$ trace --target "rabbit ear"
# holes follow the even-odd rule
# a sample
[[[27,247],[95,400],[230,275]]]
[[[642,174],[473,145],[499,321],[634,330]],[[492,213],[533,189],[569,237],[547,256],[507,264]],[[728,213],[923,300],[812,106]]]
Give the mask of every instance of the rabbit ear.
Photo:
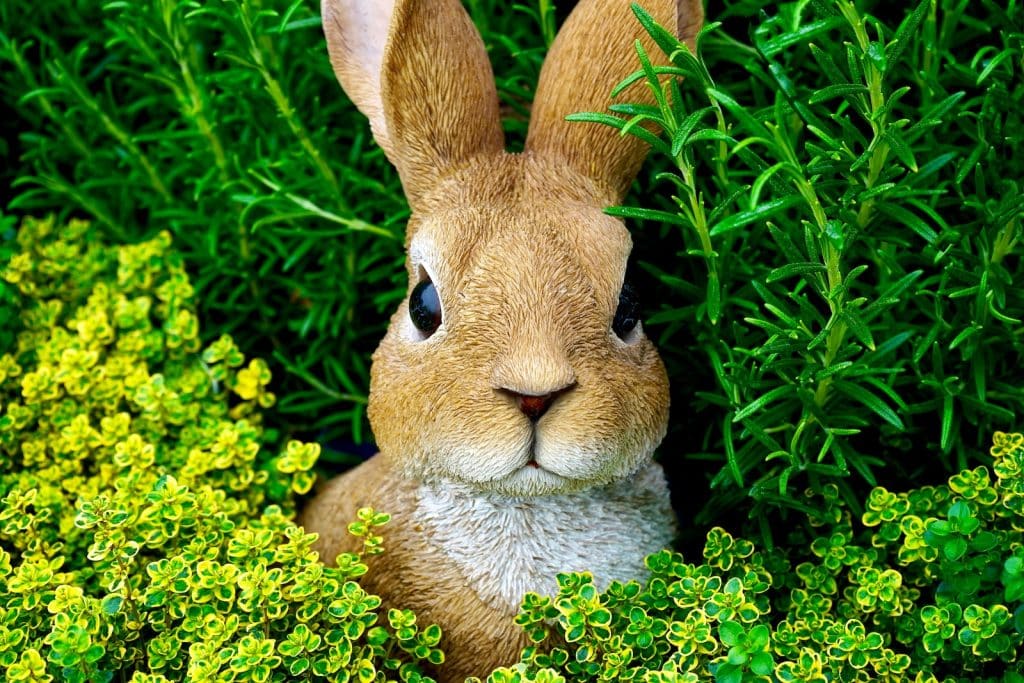
[[[390,159],[392,155],[381,98],[381,82],[383,58],[394,7],[394,0],[378,0],[374,2],[353,0],[323,0],[321,10],[323,28],[333,69],[343,89],[361,112],[369,118],[374,137]]]
[[[615,203],[621,200],[646,156],[649,145],[632,136],[621,136],[617,130],[601,124],[564,121],[567,115],[578,112],[605,112],[610,104],[610,93],[615,86],[641,67],[632,44],[639,38],[651,60],[666,59],[632,13],[630,0],[581,0],[565,22],[545,60],[533,105],[526,149],[530,152],[560,159],[596,182],[606,201]],[[641,0],[642,6],[663,26],[694,49],[695,38],[703,23],[703,8],[700,0]],[[654,99],[644,81],[629,86],[619,97],[620,101],[653,104]]]
[[[447,171],[480,154],[499,154],[505,147],[493,74],[482,39],[459,0],[322,0],[322,15],[332,66],[344,90],[363,113],[368,116],[375,139],[398,170],[409,199],[412,204]]]

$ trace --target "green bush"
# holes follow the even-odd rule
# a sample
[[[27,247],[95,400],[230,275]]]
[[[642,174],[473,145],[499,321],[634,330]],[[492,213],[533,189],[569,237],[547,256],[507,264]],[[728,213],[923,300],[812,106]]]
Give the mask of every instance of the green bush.
[[[260,409],[273,402],[266,363],[246,359],[228,336],[201,350],[192,286],[166,232],[136,246],[102,247],[86,223],[26,219],[18,230],[18,249],[1,273],[17,292],[21,325],[14,352],[0,355],[0,670],[7,681],[134,681],[261,681],[291,678],[370,681],[380,671],[407,682],[421,680],[418,662],[441,662],[437,626],[418,627],[411,613],[393,609],[382,619],[379,599],[363,591],[355,580],[367,571],[360,554],[341,555],[338,567],[325,567],[311,547],[315,539],[293,523],[294,495],[311,489],[319,446],[291,440],[280,453],[267,453]],[[381,550],[376,530],[388,517],[365,509],[350,530],[363,537],[367,554]]]
[[[862,519],[855,519],[832,484],[819,493],[806,492],[804,502],[821,508],[826,522],[793,530],[780,547],[764,551],[716,526],[707,535],[700,565],[667,550],[646,559],[652,576],[644,585],[615,583],[600,593],[588,574],[561,575],[556,597],[527,596],[518,619],[538,645],[527,649],[519,666],[498,671],[488,679],[492,683],[576,681],[616,681],[745,683],[749,681],[805,682],[848,681],[1024,681],[1024,664],[1020,660],[1024,635],[1024,435],[997,433],[991,450],[992,474],[986,466],[961,472],[943,486],[923,487],[898,495],[878,486],[869,494]]]
[[[318,0],[128,0],[6,0],[0,4],[0,96],[17,116],[9,154],[21,160],[0,170],[0,198],[15,184],[11,210],[89,216],[98,232],[115,241],[139,241],[162,229],[173,233],[193,278],[207,343],[229,333],[246,353],[266,357],[273,365],[282,399],[266,417],[283,433],[317,438],[327,446],[323,457],[352,464],[355,458],[342,452],[369,438],[365,417],[369,357],[404,289],[403,230],[408,208],[396,173],[372,141],[366,120],[346,99],[331,71],[320,25]],[[527,107],[554,20],[549,1],[530,11],[503,11],[504,0],[472,0],[470,7],[487,35],[494,60],[515,66],[499,80],[510,132],[522,137]]]
[[[726,0],[711,5],[699,60],[674,56],[682,81],[658,110],[638,110],[620,102],[613,115],[647,117],[667,132],[632,198],[637,260],[658,293],[648,298],[647,330],[658,342],[673,377],[674,418],[662,460],[701,488],[679,497],[685,514],[709,525],[728,509],[754,510],[764,528],[772,509],[800,506],[800,489],[835,483],[852,506],[877,482],[935,481],[974,464],[988,434],[1021,419],[1024,357],[1021,241],[1021,195],[1022,7],[993,0],[926,0],[912,5],[871,0]],[[12,208],[88,215],[106,237],[134,242],[164,228],[174,234],[194,279],[207,344],[228,332],[246,353],[268,357],[283,398],[266,416],[280,435],[320,440],[335,469],[355,461],[353,444],[368,439],[364,413],[369,355],[404,288],[400,239],[407,210],[397,178],[330,74],[314,0],[141,0],[10,0],[0,5],[0,94],[18,116],[6,178],[16,184]],[[512,147],[520,145],[538,68],[568,2],[555,17],[551,2],[467,1],[495,65]],[[705,481],[716,493],[706,506]]]
[[[674,66],[656,71],[642,54],[639,74],[659,95],[653,108],[617,103],[605,112],[570,117],[610,124],[651,140],[659,173],[638,201],[643,208],[615,208],[611,212],[644,221],[642,234],[658,234],[660,254],[677,248],[677,257],[643,264],[662,285],[652,326],[668,361],[683,401],[693,407],[676,426],[693,434],[687,443],[713,463],[715,496],[698,521],[706,524],[750,496],[757,516],[777,506],[807,509],[796,492],[835,483],[854,507],[869,483],[935,481],[975,464],[991,432],[1019,422],[1024,411],[1024,296],[1022,146],[1024,99],[1024,9],[1017,3],[916,0],[911,4],[820,0],[785,3],[735,2],[710,17],[727,23],[706,25],[696,57],[639,10],[638,15]],[[763,9],[741,42],[735,30],[738,18]],[[662,134],[655,140],[639,122]]]

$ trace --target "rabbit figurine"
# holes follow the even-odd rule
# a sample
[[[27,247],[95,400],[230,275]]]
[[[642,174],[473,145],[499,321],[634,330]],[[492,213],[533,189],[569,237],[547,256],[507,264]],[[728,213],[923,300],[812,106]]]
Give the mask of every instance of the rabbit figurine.
[[[391,513],[383,555],[372,557],[364,585],[391,606],[411,607],[422,621],[441,624],[447,660],[437,674],[449,682],[515,662],[528,639],[512,621],[525,592],[555,593],[557,572],[590,570],[600,586],[645,575],[644,556],[671,543],[675,526],[663,472],[651,457],[666,431],[669,397],[665,368],[638,320],[637,302],[624,277],[632,240],[623,222],[602,210],[621,201],[647,151],[646,143],[605,126],[564,121],[574,111],[606,111],[611,89],[639,67],[632,41],[639,39],[653,58],[659,52],[631,13],[629,0],[581,0],[563,26],[542,68],[524,152],[506,153],[495,84],[484,43],[459,0],[323,0],[323,21],[332,65],[345,91],[369,119],[375,139],[397,168],[412,211],[407,230],[408,291],[373,359],[368,415],[381,453],[327,484],[306,507],[301,522],[319,535],[317,548],[327,560],[362,546],[345,529],[361,506]],[[700,0],[647,0],[644,7],[691,46],[704,18]],[[654,102],[645,84],[633,84],[623,99]]]

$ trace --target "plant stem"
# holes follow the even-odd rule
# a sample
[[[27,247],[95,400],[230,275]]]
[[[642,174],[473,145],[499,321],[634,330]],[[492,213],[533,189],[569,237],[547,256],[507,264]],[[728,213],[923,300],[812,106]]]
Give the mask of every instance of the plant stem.
[[[19,73],[27,85],[26,91],[34,93],[33,99],[38,102],[43,111],[59,128],[67,140],[84,160],[89,160],[92,156],[92,150],[62,116],[58,114],[56,109],[36,80],[23,55],[15,44],[8,42],[4,35],[4,40]]]
[[[538,12],[545,44],[549,49],[554,41],[556,32],[555,19],[555,9],[553,0],[538,0]]]
[[[135,142],[129,132],[102,109],[100,105],[82,86],[78,79],[72,75],[63,63],[57,62],[53,67],[57,80],[63,82],[80,103],[93,113],[99,120],[105,130],[120,144],[129,152],[129,156],[137,161],[144,171],[150,182],[151,187],[158,193],[165,203],[172,203],[173,199],[149,158]]]
[[[253,32],[253,26],[249,11],[248,2],[243,2],[240,6],[240,23],[246,35],[250,56],[264,82],[267,91],[293,134],[319,171],[321,176],[331,188],[335,196],[340,200],[340,188],[335,175],[310,138],[305,128],[298,119],[286,93],[280,84],[267,67],[262,51]]]
[[[53,170],[52,175],[41,175],[34,178],[25,176],[21,181],[32,180],[54,192],[68,196],[83,209],[109,228],[112,234],[118,239],[125,242],[129,241],[129,231],[111,216],[105,207],[93,201],[79,190],[77,186],[67,181]]]
[[[200,89],[193,75],[193,68],[174,19],[174,5],[165,1],[163,14],[165,30],[172,41],[174,57],[180,71],[187,95],[187,100],[183,94],[179,96],[182,112],[187,120],[194,120],[199,132],[207,141],[219,172],[220,179],[225,183],[228,179],[227,161],[223,146],[207,114],[204,94]]]

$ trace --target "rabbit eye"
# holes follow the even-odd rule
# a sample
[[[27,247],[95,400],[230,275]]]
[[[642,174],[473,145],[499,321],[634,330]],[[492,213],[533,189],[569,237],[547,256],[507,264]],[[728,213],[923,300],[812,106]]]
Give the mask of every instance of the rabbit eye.
[[[409,301],[409,315],[414,325],[428,337],[434,333],[442,323],[441,303],[435,287],[428,278],[418,283],[411,293]]]
[[[612,325],[613,332],[623,341],[634,329],[640,321],[640,305],[638,296],[636,291],[630,282],[624,283],[620,292],[618,305]]]

